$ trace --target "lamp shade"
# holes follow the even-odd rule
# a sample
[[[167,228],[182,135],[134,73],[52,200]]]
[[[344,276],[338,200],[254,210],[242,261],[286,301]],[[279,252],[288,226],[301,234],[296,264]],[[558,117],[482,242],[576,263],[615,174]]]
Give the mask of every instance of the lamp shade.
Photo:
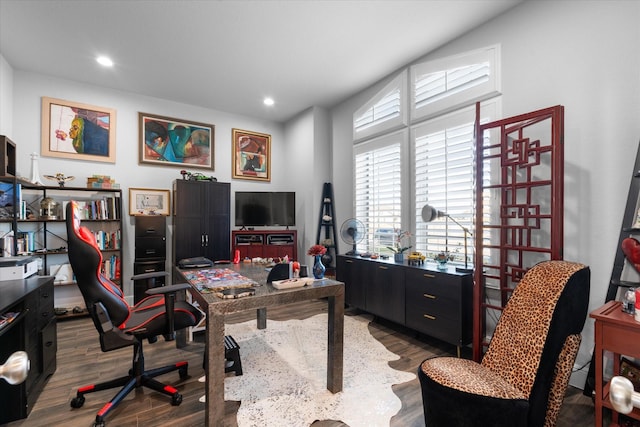
[[[448,215],[444,212],[438,210],[432,206],[427,204],[423,206],[422,211],[422,218],[424,222],[431,222],[437,219],[442,217],[446,217]]]
[[[3,365],[0,365],[0,377],[12,385],[20,384],[26,379],[30,368],[30,363],[28,355],[25,351],[20,351],[12,353]]]
[[[633,411],[634,406],[640,409],[640,393],[634,391],[633,383],[627,378],[620,376],[615,376],[610,380],[609,399],[614,409],[618,412],[623,414],[627,414]]]

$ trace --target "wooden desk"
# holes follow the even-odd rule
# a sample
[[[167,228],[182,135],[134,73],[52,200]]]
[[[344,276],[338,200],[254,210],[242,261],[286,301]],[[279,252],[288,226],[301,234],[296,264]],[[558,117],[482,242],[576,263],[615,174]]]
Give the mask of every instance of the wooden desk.
[[[620,301],[611,301],[589,314],[595,321],[595,423],[596,427],[602,427],[603,406],[612,409],[612,426],[618,426],[618,413],[614,411],[609,400],[609,384],[603,384],[603,351],[609,351],[613,352],[613,375],[617,375],[620,370],[620,355],[623,355],[640,358],[640,323],[636,322],[632,316],[622,312]],[[640,410],[636,408],[626,416],[640,420]]]
[[[251,309],[257,309],[257,328],[262,329],[266,328],[266,307],[282,305],[308,300],[327,298],[328,304],[328,312],[327,389],[333,393],[341,392],[343,385],[343,344],[344,322],[344,284],[330,279],[315,281],[313,285],[294,289],[278,290],[266,283],[267,273],[264,266],[256,266],[248,264],[224,265],[219,267],[237,271],[244,276],[252,279],[262,285],[255,287],[256,291],[255,295],[236,299],[221,299],[210,293],[203,293],[194,287],[193,296],[207,314],[206,325],[207,365],[205,393],[206,397],[205,420],[206,426],[223,426],[225,413],[224,404],[224,381],[225,377],[224,340],[224,315]],[[184,273],[190,270],[177,270],[184,278]]]

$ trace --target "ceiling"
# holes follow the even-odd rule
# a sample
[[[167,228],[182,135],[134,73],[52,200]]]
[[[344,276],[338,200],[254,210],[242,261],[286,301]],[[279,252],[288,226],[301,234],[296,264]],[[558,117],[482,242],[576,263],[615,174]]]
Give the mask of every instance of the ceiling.
[[[390,73],[515,6],[524,0],[461,0],[385,1],[291,0],[287,1],[201,0],[0,0],[0,52],[14,70],[35,72],[90,84],[283,123],[313,105],[329,108],[371,85]],[[116,65],[104,70],[94,59],[99,54],[110,56]],[[274,97],[275,105],[268,108],[261,103],[265,96]]]

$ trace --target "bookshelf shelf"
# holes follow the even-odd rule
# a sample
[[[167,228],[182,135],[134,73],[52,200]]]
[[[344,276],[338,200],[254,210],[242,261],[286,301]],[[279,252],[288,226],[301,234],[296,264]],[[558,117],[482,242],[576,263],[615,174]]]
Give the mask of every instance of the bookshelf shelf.
[[[41,275],[55,275],[61,264],[69,267],[63,281],[58,280],[55,284],[64,283],[63,288],[72,288],[75,284],[72,279],[73,274],[68,265],[65,212],[66,205],[71,200],[76,200],[83,210],[82,223],[95,234],[97,240],[102,248],[104,265],[104,275],[120,285],[122,250],[122,202],[120,189],[44,186],[36,185],[11,176],[0,176],[0,256],[29,255],[39,257],[42,261]],[[78,291],[64,290],[56,295],[55,307],[85,306]],[[47,209],[41,207],[46,205]]]

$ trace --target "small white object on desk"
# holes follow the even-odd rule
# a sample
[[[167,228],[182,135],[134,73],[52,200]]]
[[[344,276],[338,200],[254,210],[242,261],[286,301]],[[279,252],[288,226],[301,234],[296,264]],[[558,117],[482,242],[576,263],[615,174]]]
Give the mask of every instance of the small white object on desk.
[[[272,284],[276,289],[286,289],[302,287],[307,285],[313,283],[314,279],[312,278],[305,277],[301,278],[294,278],[276,281],[273,281]]]

